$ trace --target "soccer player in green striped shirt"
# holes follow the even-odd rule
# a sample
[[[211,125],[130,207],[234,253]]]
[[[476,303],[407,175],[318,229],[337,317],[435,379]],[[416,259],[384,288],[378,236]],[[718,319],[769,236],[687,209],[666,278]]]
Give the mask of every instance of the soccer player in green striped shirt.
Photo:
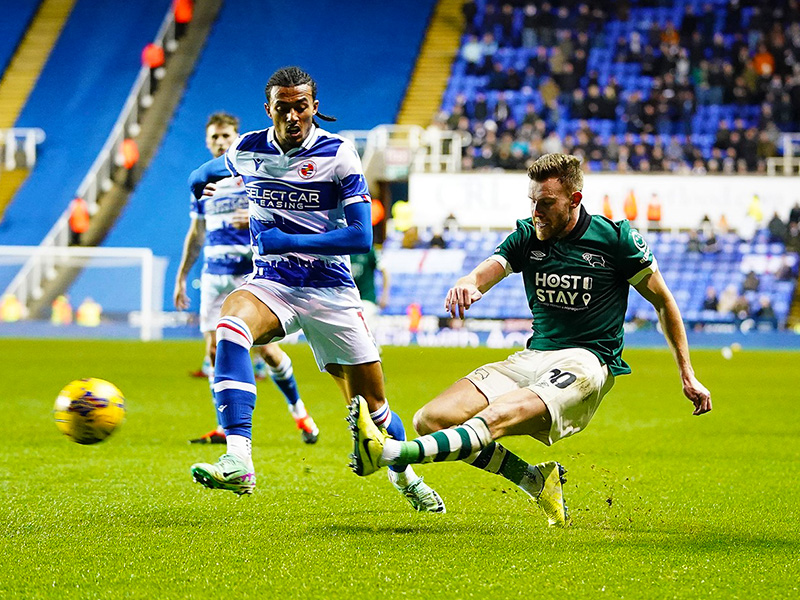
[[[584,429],[618,376],[632,372],[622,358],[624,319],[630,285],[654,306],[666,339],[676,361],[684,395],[693,403],[695,416],[712,410],[710,393],[696,378],[690,360],[687,338],[678,306],[658,270],[656,260],[640,233],[625,220],[616,223],[600,215],[591,215],[581,206],[583,177],[579,158],[562,154],[548,154],[539,158],[528,171],[532,218],[518,221],[516,230],[490,256],[449,290],[444,304],[452,316],[464,318],[466,309],[511,272],[521,272],[533,318],[532,334],[525,349],[502,361],[481,366],[443,392],[418,411],[413,422],[421,437],[404,443],[387,437],[373,425],[362,399],[353,398],[350,417],[355,445],[352,468],[358,475],[367,475],[385,465],[461,460],[509,479],[534,498],[546,514],[550,525],[567,526],[569,518],[563,496],[564,468],[554,460],[533,466],[494,441],[507,435],[528,435],[548,445]]]

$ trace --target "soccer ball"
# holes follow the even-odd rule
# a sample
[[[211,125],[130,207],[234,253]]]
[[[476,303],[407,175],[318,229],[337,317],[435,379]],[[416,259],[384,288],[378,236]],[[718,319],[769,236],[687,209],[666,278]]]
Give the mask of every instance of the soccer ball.
[[[87,378],[73,381],[60,392],[54,407],[54,416],[58,429],[74,442],[81,444],[93,444],[104,440],[123,422],[125,415],[125,399],[117,387],[105,380],[94,378]]]

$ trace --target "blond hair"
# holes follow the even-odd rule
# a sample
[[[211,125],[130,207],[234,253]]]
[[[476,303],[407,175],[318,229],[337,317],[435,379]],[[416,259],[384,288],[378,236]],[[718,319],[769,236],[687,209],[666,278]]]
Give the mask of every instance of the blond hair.
[[[581,159],[573,155],[557,153],[551,153],[540,156],[528,169],[528,176],[534,181],[541,183],[550,178],[557,178],[568,194],[581,191],[583,186],[583,172],[581,168]]]

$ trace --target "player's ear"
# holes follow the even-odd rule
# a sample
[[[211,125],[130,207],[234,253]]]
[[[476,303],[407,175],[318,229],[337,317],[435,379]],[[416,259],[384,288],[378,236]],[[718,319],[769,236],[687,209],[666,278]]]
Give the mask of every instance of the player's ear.
[[[577,207],[580,203],[582,199],[582,193],[579,191],[577,191],[572,194],[570,203],[572,208],[577,208]]]
[[[272,117],[270,108],[269,103],[264,103],[265,113],[266,111],[267,116],[271,119]]]
[[[314,100],[313,105],[313,114],[315,115],[318,113],[319,101],[320,100]]]

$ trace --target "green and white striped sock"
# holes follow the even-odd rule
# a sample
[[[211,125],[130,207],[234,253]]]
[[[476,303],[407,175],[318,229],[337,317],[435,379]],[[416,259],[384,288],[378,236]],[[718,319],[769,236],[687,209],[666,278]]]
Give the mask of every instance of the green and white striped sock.
[[[382,465],[401,464],[410,464],[462,460],[478,452],[492,442],[492,436],[485,421],[479,417],[474,417],[457,427],[439,431],[405,442],[388,439],[384,445],[381,461]]]
[[[466,462],[479,469],[502,476],[518,486],[529,495],[535,498],[541,492],[543,484],[542,474],[535,466],[528,463],[498,443],[493,442],[475,454],[465,459]]]

